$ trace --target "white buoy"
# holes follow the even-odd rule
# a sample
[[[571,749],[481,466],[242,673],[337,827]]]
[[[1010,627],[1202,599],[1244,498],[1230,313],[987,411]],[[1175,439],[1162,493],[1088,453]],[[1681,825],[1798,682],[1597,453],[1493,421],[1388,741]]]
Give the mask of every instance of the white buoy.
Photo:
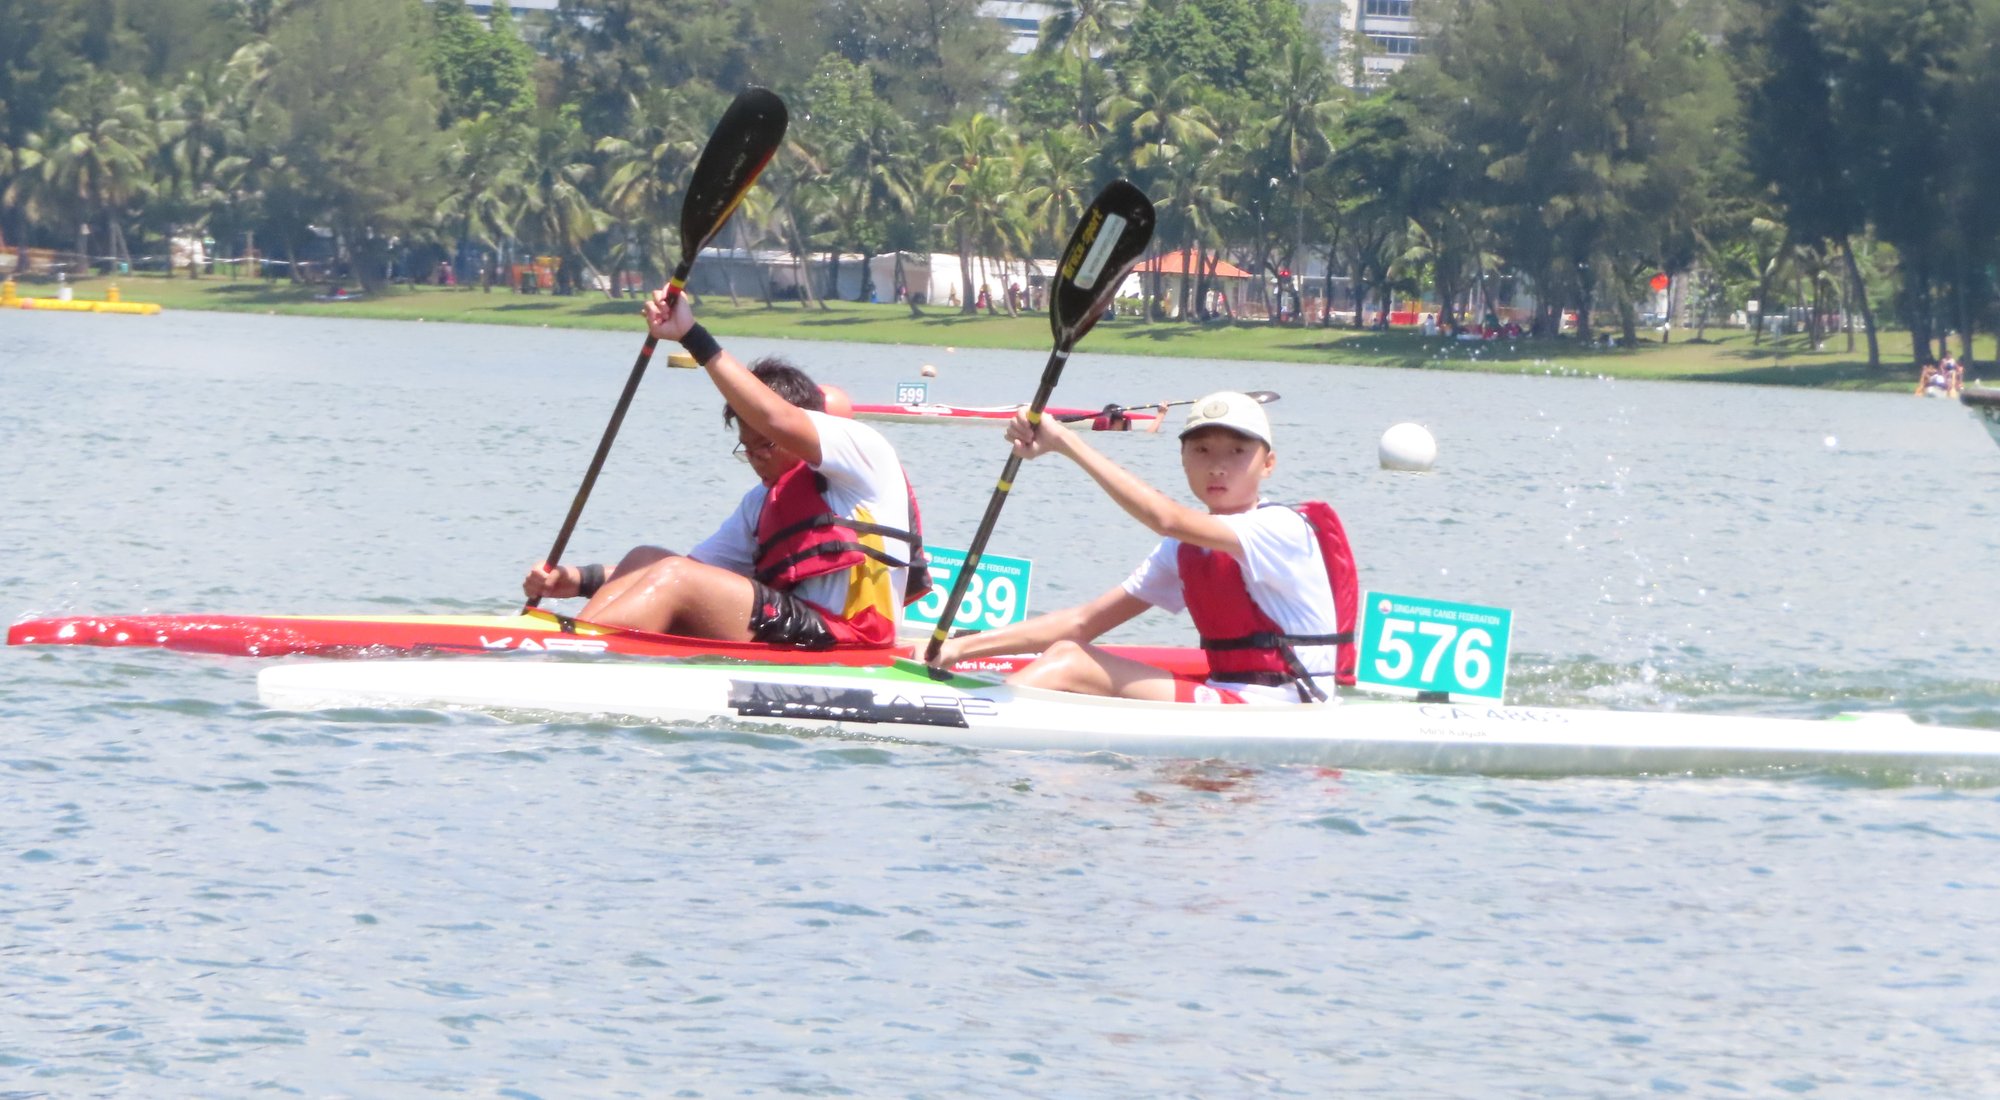
[[[1383,433],[1379,445],[1380,466],[1385,469],[1416,472],[1428,472],[1437,458],[1437,443],[1430,431],[1420,424],[1404,422],[1392,426]]]
[[[921,376],[926,377],[935,377],[937,374],[937,368],[933,365],[927,363],[922,365],[920,372]]]

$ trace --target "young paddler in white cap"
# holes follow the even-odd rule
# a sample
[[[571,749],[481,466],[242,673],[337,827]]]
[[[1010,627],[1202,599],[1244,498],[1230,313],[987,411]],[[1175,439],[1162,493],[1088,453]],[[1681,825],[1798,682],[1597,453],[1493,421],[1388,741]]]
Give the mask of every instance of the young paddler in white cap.
[[[1222,391],[1193,402],[1180,436],[1182,468],[1199,507],[1181,505],[1092,448],[1077,434],[1047,416],[1036,429],[1018,415],[1006,430],[1017,454],[1029,459],[1056,452],[1079,464],[1120,507],[1163,539],[1129,577],[1093,600],[993,631],[947,640],[940,654],[943,664],[994,654],[1041,653],[1039,658],[1010,678],[1017,685],[1137,699],[1199,703],[1332,700],[1336,683],[1352,683],[1352,631],[1357,598],[1353,557],[1333,509],[1316,501],[1293,508],[1265,504],[1260,491],[1277,466],[1271,427],[1263,406],[1245,393]],[[1166,670],[1105,651],[1094,640],[1152,607],[1191,613],[1210,662],[1207,680],[1178,679]]]

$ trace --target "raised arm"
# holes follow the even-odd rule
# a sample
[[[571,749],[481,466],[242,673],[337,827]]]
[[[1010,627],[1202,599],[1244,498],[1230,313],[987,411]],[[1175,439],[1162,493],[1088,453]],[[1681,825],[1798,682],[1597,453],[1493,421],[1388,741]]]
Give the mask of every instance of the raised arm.
[[[1006,431],[1016,453],[1029,460],[1047,453],[1062,453],[1090,475],[1123,510],[1157,534],[1208,549],[1240,555],[1241,544],[1232,527],[1209,513],[1178,503],[1090,446],[1077,434],[1053,418],[1043,417],[1039,428],[1029,426],[1025,414],[1018,414]]]
[[[680,295],[669,306],[664,287],[644,307],[649,329],[656,338],[680,342],[700,362],[731,409],[745,425],[815,467],[821,464],[822,452],[818,432],[810,416],[766,386],[710,336],[695,320],[686,295]]]

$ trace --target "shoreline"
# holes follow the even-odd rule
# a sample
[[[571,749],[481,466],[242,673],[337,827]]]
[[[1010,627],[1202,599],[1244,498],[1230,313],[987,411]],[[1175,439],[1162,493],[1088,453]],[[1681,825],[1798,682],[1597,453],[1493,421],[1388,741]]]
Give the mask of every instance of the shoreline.
[[[1643,340],[1633,348],[1579,347],[1571,339],[1463,342],[1406,331],[1279,327],[1261,323],[1193,325],[1172,321],[1147,323],[1120,318],[1097,325],[1080,347],[1099,354],[1500,373],[1534,373],[1661,381],[1696,381],[1876,392],[1912,392],[1908,333],[1882,331],[1883,369],[1869,370],[1863,336],[1856,334],[1857,351],[1847,352],[1845,334],[1834,334],[1817,353],[1806,348],[1804,336],[1769,338],[1756,346],[1743,330],[1710,329],[1710,340],[1664,344]],[[380,294],[330,301],[315,299],[321,288],[216,275],[199,278],[128,275],[79,279],[73,285],[78,298],[103,298],[114,283],[125,302],[155,302],[167,309],[590,329],[642,333],[635,298],[610,299],[594,293],[569,297],[524,295],[501,289],[392,286]],[[893,345],[974,347],[1046,353],[1050,343],[1046,314],[964,316],[951,307],[927,307],[920,318],[901,306],[831,301],[825,309],[750,299],[735,305],[713,294],[700,304],[703,323],[719,336],[826,340]],[[1981,368],[1998,358],[1991,336],[1978,338]]]

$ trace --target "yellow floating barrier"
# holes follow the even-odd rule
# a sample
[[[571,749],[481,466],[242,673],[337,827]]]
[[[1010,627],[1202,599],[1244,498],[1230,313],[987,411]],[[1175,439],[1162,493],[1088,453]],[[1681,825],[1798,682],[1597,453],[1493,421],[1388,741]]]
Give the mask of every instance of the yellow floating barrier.
[[[0,306],[49,311],[108,313],[135,315],[155,315],[163,310],[159,303],[143,302],[127,302],[119,299],[116,287],[110,287],[107,299],[102,301],[18,296],[12,292],[11,282],[0,286]]]

